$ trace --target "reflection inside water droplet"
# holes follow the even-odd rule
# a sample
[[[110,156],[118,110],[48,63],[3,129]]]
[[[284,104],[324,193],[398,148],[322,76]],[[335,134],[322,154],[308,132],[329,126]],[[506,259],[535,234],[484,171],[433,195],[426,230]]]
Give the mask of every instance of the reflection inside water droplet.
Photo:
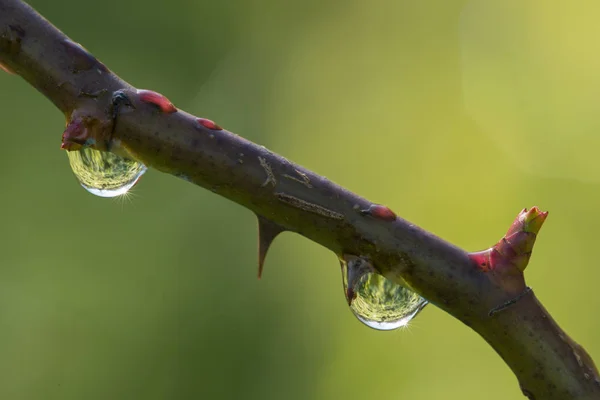
[[[122,157],[112,153],[99,151],[86,147],[76,151],[71,151],[67,152],[72,170],[82,186],[92,194],[103,197],[114,197],[124,194],[132,187],[145,172],[147,168],[144,164],[131,160]]]
[[[344,292],[354,314],[364,324],[374,329],[381,330],[393,330],[407,325],[428,302],[412,291],[387,279],[376,272],[364,259],[357,257],[348,257],[348,262],[341,261]],[[352,288],[348,288],[348,280],[355,283]]]

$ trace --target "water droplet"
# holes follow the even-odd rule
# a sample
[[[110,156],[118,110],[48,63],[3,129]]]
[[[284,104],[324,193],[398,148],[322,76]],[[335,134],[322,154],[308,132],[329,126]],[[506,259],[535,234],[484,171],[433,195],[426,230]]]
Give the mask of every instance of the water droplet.
[[[387,279],[375,271],[368,261],[362,258],[354,256],[345,256],[346,261],[341,261],[344,291],[353,313],[364,324],[374,329],[381,330],[393,330],[407,325],[428,302],[412,291]],[[348,282],[354,283],[350,288]]]
[[[72,170],[82,186],[88,191],[93,194],[102,197],[113,197],[121,195],[125,193],[132,187],[145,172],[147,168],[144,164],[131,160],[122,157],[112,153],[95,150],[88,147],[85,147],[77,151],[71,151],[67,152]]]

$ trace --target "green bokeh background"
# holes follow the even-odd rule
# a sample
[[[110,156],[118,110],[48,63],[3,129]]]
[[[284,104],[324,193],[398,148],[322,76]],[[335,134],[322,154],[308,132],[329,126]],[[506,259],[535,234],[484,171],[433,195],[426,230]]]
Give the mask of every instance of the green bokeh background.
[[[403,217],[469,250],[480,250],[497,241],[521,208],[536,205],[551,212],[527,271],[528,282],[561,325],[596,358],[600,358],[597,246],[600,217],[600,125],[600,3],[587,1],[441,0],[287,0],[103,0],[34,0],[31,4],[125,79],[139,87],[163,92],[180,108],[210,119],[367,197],[386,204]],[[515,378],[498,356],[473,331],[431,305],[406,329],[389,333],[370,330],[355,319],[344,301],[336,256],[293,233],[278,238],[267,260],[263,281],[256,280],[256,225],[252,213],[205,190],[155,171],[149,171],[127,199],[98,199],[80,188],[70,171],[67,157],[59,148],[64,119],[50,102],[14,75],[0,74],[1,188],[0,315],[0,399],[510,399],[522,398]]]

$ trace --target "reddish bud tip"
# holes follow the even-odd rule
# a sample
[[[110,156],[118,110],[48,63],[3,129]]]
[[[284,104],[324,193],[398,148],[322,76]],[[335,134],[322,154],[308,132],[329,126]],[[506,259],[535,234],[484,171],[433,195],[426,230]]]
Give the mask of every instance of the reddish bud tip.
[[[538,207],[532,207],[529,211],[525,210],[525,212],[520,214],[518,219],[522,222],[523,226],[522,231],[525,232],[530,232],[536,234],[538,233],[546,219],[549,213],[540,211]]]
[[[176,107],[163,95],[153,91],[147,90],[138,90],[137,92],[140,100],[143,102],[152,104],[156,106],[164,113],[173,113],[177,112]]]
[[[222,128],[211,120],[203,118],[197,118],[197,122],[201,125],[208,129],[215,130],[222,130]]]
[[[512,234],[516,232],[530,232],[536,234],[538,233],[546,219],[549,213],[540,211],[538,207],[532,207],[530,210],[524,209],[521,211],[509,229],[506,236],[510,236]]]
[[[528,264],[536,238],[544,222],[548,215],[548,212],[541,212],[538,207],[533,207],[529,210],[525,209],[521,211],[510,227],[506,235],[497,243],[491,248],[484,251],[469,254],[469,258],[476,263],[478,267],[484,271],[496,269],[515,269],[520,271],[524,271]]]
[[[386,206],[382,205],[373,204],[366,210],[362,210],[361,213],[386,221],[392,221],[396,220],[397,216],[391,209]]]

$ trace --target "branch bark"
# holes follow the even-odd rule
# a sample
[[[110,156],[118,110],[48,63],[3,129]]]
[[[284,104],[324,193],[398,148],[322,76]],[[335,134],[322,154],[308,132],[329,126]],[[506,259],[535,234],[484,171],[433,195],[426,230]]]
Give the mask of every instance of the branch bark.
[[[384,207],[378,208],[373,203],[298,165],[212,123],[176,109],[167,99],[156,93],[138,90],[119,78],[82,47],[73,42],[26,4],[18,0],[0,0],[0,62],[4,68],[21,76],[48,98],[65,114],[68,126],[63,136],[63,149],[76,150],[87,143],[102,151],[111,151],[142,162],[148,166],[193,182],[242,205],[258,215],[262,227],[270,227],[273,237],[281,230],[294,231],[330,249],[339,256],[354,255],[368,258],[379,273],[411,289],[473,329],[493,347],[515,374],[524,394],[531,399],[600,399],[600,377],[592,360],[555,322],[526,284],[523,275],[538,229],[527,230],[541,214],[536,208],[519,215],[508,234],[495,246],[482,253],[469,253],[400,218]],[[261,240],[261,264],[270,240]]]

